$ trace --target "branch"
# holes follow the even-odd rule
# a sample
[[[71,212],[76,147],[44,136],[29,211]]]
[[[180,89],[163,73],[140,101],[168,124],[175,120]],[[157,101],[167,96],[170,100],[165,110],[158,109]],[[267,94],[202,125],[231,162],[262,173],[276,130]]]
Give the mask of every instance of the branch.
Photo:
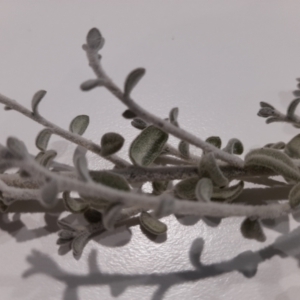
[[[146,210],[157,210],[162,201],[173,201],[173,208],[172,213],[179,213],[182,215],[188,215],[211,216],[218,217],[241,216],[260,218],[275,218],[288,213],[292,210],[289,203],[254,206],[249,206],[230,204],[222,204],[210,202],[209,203],[195,202],[183,200],[177,200],[169,195],[163,194],[157,197],[138,194],[131,192],[123,192],[119,190],[113,189],[99,183],[95,183],[91,181],[87,182],[80,181],[76,179],[68,178],[50,171],[40,165],[29,157],[25,159],[15,161],[15,164],[24,170],[36,177],[52,179],[56,181],[58,186],[59,191],[76,191],[92,199],[93,200],[89,200],[91,204],[97,204],[97,199],[102,198],[112,202],[123,203],[128,207],[140,207]]]
[[[29,110],[17,102],[5,96],[0,94],[0,103],[1,103],[33,120],[49,129],[52,133],[62,137],[69,141],[70,141],[78,145],[82,146],[92,152],[100,156],[101,147],[98,145],[86,139],[79,135],[63,129],[59,127],[51,122],[47,120],[38,114],[34,114]],[[125,167],[130,165],[129,163],[116,155],[112,155],[104,158],[121,167]]]
[[[236,156],[230,154],[225,152],[210,144],[205,142],[199,138],[188,132],[150,113],[136,103],[129,97],[125,97],[122,91],[107,75],[103,69],[100,62],[98,51],[94,49],[90,49],[88,45],[84,45],[83,48],[86,52],[90,67],[92,68],[97,77],[101,81],[101,85],[102,85],[106,88],[115,96],[135,114],[145,121],[154,125],[160,128],[164,131],[201,149],[207,152],[213,152],[215,155],[215,157],[227,162],[231,165],[238,167],[243,167],[244,163],[241,159]]]

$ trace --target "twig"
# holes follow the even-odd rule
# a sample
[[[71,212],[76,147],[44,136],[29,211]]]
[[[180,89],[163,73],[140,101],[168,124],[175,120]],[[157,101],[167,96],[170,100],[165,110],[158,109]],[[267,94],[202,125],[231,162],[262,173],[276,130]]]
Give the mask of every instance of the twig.
[[[142,119],[149,123],[153,124],[160,128],[164,131],[201,149],[207,152],[213,152],[217,158],[225,161],[231,165],[242,168],[244,164],[243,160],[234,155],[225,152],[204,141],[190,133],[150,113],[136,103],[133,99],[125,97],[122,91],[107,75],[103,69],[100,62],[99,56],[97,51],[88,47],[88,45],[84,45],[84,49],[86,52],[90,67],[91,67],[96,75],[101,81],[102,85],[105,87],[124,104],[134,113]]]
[[[100,152],[102,147],[94,143],[79,135],[63,129],[39,115],[38,114],[34,114],[29,110],[17,102],[5,96],[0,94],[0,103],[1,103],[20,113],[42,125],[49,129],[52,133],[60,136],[78,145],[82,146],[92,152],[96,154],[101,156]],[[116,155],[112,155],[104,158],[121,167],[125,167],[131,164]]]
[[[76,179],[68,178],[52,172],[41,166],[33,160],[28,158],[20,161],[16,161],[17,165],[31,174],[36,177],[49,178],[53,179],[57,182],[59,191],[75,191],[88,197],[99,199],[100,197],[112,202],[123,203],[128,207],[138,206],[146,210],[152,209],[156,210],[162,201],[173,201],[174,204],[172,213],[179,213],[182,215],[192,215],[222,217],[237,216],[241,216],[261,218],[275,218],[288,213],[291,211],[289,203],[254,206],[248,206],[231,204],[203,203],[181,200],[177,200],[168,195],[154,196],[149,196],[128,192],[124,192],[110,188],[101,184],[92,182],[83,182]],[[92,203],[98,200],[88,200]]]

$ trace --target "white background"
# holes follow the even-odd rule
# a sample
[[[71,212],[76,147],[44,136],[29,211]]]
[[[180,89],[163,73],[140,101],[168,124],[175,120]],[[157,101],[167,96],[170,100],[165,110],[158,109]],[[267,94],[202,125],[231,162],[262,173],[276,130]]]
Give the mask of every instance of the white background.
[[[124,135],[127,141],[121,153],[126,158],[128,144],[137,133],[121,115],[125,107],[105,90],[97,89],[85,94],[79,90],[79,84],[93,76],[81,47],[90,28],[98,26],[107,41],[102,51],[104,68],[117,84],[122,85],[127,74],[136,67],[146,67],[147,73],[132,95],[141,105],[162,117],[167,117],[169,110],[177,105],[180,110],[179,119],[181,126],[204,139],[212,135],[219,135],[225,144],[232,136],[241,139],[247,150],[270,142],[287,141],[299,131],[282,123],[266,125],[263,119],[256,116],[260,101],[270,102],[283,112],[293,97],[291,92],[296,86],[295,78],[300,76],[300,1],[266,1],[234,0],[220,1],[86,1],[42,1],[0,0],[0,93],[12,98],[29,107],[32,95],[41,88],[49,91],[40,106],[40,111],[46,118],[67,129],[70,122],[77,114],[89,114],[91,122],[85,136],[97,143],[106,131],[115,131]],[[268,239],[264,244],[241,238],[239,227],[242,219],[224,219],[219,227],[210,227],[201,221],[194,226],[182,226],[173,217],[165,220],[170,225],[166,243],[150,242],[137,227],[132,228],[131,242],[129,233],[119,232],[119,239],[123,239],[122,246],[115,247],[107,236],[89,243],[80,261],[75,261],[70,252],[61,256],[56,245],[55,221],[58,214],[47,215],[51,223],[47,228],[42,212],[21,214],[10,214],[10,222],[2,215],[0,225],[0,275],[1,299],[115,299],[151,299],[159,286],[151,284],[151,274],[163,274],[171,286],[165,292],[164,299],[244,299],[274,299],[278,300],[299,299],[299,288],[300,273],[296,257],[300,251],[293,242],[287,259],[276,256],[260,264],[256,275],[249,280],[236,270],[216,277],[213,272],[194,282],[186,282],[183,278],[180,284],[171,285],[183,270],[193,270],[188,258],[189,247],[194,239],[201,237],[206,241],[201,260],[203,264],[212,264],[229,260],[246,250],[258,250],[273,243],[279,235],[297,227],[295,220],[281,221],[271,228],[264,228]],[[1,111],[0,116],[0,139],[3,144],[8,136],[12,135],[23,139],[32,153],[37,153],[34,143],[35,137],[42,127],[15,112]],[[57,150],[60,161],[70,163],[74,146],[58,138],[51,138],[50,147]],[[138,275],[132,280],[125,276],[121,284],[113,277],[99,275],[99,270],[93,275],[88,268],[88,260],[93,258],[93,249],[97,254],[94,270],[98,268],[105,274]],[[111,168],[110,164],[90,154],[90,168]],[[42,272],[25,278],[22,274],[33,266]]]

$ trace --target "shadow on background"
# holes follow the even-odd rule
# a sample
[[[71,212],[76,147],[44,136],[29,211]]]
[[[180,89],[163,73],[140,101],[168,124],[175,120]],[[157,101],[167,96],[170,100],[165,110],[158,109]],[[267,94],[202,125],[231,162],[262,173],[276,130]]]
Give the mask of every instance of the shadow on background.
[[[26,258],[31,267],[23,274],[24,279],[37,274],[44,274],[66,285],[64,293],[63,300],[74,300],[78,299],[78,288],[83,286],[104,285],[109,286],[111,291],[112,296],[116,297],[122,294],[128,288],[132,286],[158,286],[151,299],[155,300],[162,299],[164,295],[172,286],[216,276],[235,271],[242,273],[247,278],[253,277],[256,274],[259,264],[275,256],[286,257],[294,257],[299,263],[300,259],[300,226],[298,228],[287,234],[278,238],[274,243],[256,252],[250,251],[245,251],[232,259],[222,262],[205,265],[201,263],[201,254],[203,249],[204,243],[203,239],[196,239],[193,243],[189,253],[190,261],[194,269],[190,270],[167,273],[143,274],[144,275],[136,274],[129,275],[119,274],[110,274],[102,273],[98,266],[97,262],[96,251],[94,250],[90,253],[88,261],[89,267],[89,273],[86,275],[75,275],[64,270],[49,256],[38,251],[34,251]]]

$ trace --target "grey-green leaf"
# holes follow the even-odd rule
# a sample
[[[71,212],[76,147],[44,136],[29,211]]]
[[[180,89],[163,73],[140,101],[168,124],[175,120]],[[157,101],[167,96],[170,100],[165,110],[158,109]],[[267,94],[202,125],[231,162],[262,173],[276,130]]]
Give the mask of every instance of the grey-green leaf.
[[[171,110],[169,114],[169,119],[171,123],[177,127],[179,127],[178,121],[177,121],[179,113],[179,111],[178,107],[176,107],[172,109]]]
[[[112,132],[110,132],[105,134],[104,134],[101,139],[101,156],[105,156],[103,157],[109,156],[119,151],[122,147],[124,143],[124,139],[120,134]]]
[[[197,200],[203,202],[203,201],[208,202],[210,202],[212,196],[213,190],[213,186],[212,181],[208,178],[203,178],[198,181],[198,182],[195,189],[195,195]]]
[[[265,145],[264,148],[269,148],[276,149],[280,150],[285,148],[286,144],[283,142],[279,142],[275,143],[270,143]]]
[[[79,115],[72,120],[70,124],[69,129],[71,132],[76,134],[81,135],[85,132],[89,124],[89,116],[85,115]]]
[[[176,196],[182,199],[190,200],[194,200],[196,197],[195,192],[196,186],[199,180],[199,179],[198,175],[197,177],[192,177],[182,180],[178,183],[176,184],[174,188],[174,192]]]
[[[262,107],[257,114],[258,116],[266,118],[270,117],[274,115],[274,109],[273,109],[269,107]]]
[[[22,159],[28,156],[28,152],[24,142],[14,137],[8,137],[7,140],[7,147],[14,156],[19,159]]]
[[[210,136],[212,137],[208,137],[206,140],[206,142],[211,144],[216,147],[220,149],[222,144],[222,142],[220,138],[221,137],[216,136]]]
[[[57,154],[57,152],[53,150],[47,150],[43,155],[40,159],[39,157],[39,163],[43,166],[47,168],[49,168],[50,165],[56,156]]]
[[[244,183],[245,182],[241,181],[240,182],[236,184],[229,187],[222,188],[214,187],[212,196],[212,200],[218,200],[216,201],[224,200],[229,203],[230,202],[231,202],[235,199],[242,193],[244,187]]]
[[[178,148],[179,151],[181,155],[185,158],[189,158],[190,156],[189,143],[188,143],[185,141],[180,141]]]
[[[119,203],[115,203],[115,204],[110,205],[103,214],[103,226],[108,230],[113,230],[114,228],[115,223],[116,223],[120,216],[120,214],[124,205]]]
[[[36,155],[34,159],[35,159],[36,162],[40,163],[44,154],[44,152],[42,151],[40,152]]]
[[[100,32],[97,28],[93,28],[88,32],[87,37],[87,44],[91,50],[92,49],[98,51],[104,46],[104,43],[105,41]]]
[[[80,85],[81,90],[84,91],[89,91],[95,88],[103,85],[103,81],[100,79],[91,79],[89,80],[88,80],[84,82]]]
[[[293,138],[285,145],[285,149],[284,151],[288,156],[293,158],[298,159],[300,158],[300,133]]]
[[[285,178],[289,180],[298,181],[300,180],[300,173],[298,169],[294,164],[292,160],[285,154],[278,150],[269,148],[263,148],[259,149],[256,149],[249,152],[245,157],[245,166],[253,165],[265,167],[269,168],[281,175]]]
[[[80,179],[87,182],[91,180],[89,173],[87,160],[85,156],[87,150],[81,146],[77,146],[77,147],[74,152],[73,158],[73,162],[76,169],[77,174]]]
[[[163,234],[167,232],[167,225],[155,218],[148,213],[146,212],[142,212],[139,217],[141,226],[147,231],[155,235],[159,235]]]
[[[295,111],[300,101],[300,98],[296,98],[298,99],[293,100],[290,104],[287,109],[287,117],[290,117],[288,118],[293,119],[295,114]]]
[[[146,128],[147,127],[147,123],[142,120],[143,119],[136,118],[132,120],[131,125],[136,128],[142,130]]]
[[[154,181],[152,182],[153,194],[155,195],[159,195],[163,193],[165,190],[166,192],[169,182],[170,181]]]
[[[75,234],[76,233],[72,230],[69,230],[63,229],[58,232],[58,236],[63,239],[69,240],[73,238]]]
[[[148,166],[161,154],[162,150],[168,139],[168,134],[163,131],[155,126],[149,126],[140,133],[132,143],[130,147],[129,154],[131,160],[134,164],[142,166]]]
[[[85,211],[88,207],[88,205],[85,200],[79,199],[75,199],[71,197],[69,191],[68,193],[67,191],[63,193],[63,200],[64,204],[67,209],[68,210],[73,213],[81,213]]]
[[[33,97],[32,100],[31,104],[32,108],[33,114],[39,114],[38,110],[38,106],[40,102],[46,94],[47,92],[43,90],[39,90],[41,91],[36,92]]]
[[[83,252],[84,248],[88,242],[91,234],[87,231],[84,231],[80,233],[73,239],[71,247],[72,247],[73,253],[74,258],[78,260],[81,256]]]
[[[42,151],[46,151],[50,138],[52,133],[51,130],[46,128],[39,132],[39,134],[37,135],[35,143],[37,148]]]
[[[280,122],[284,121],[280,119],[277,117],[270,117],[266,119],[266,124],[268,124],[276,122]]]
[[[241,227],[241,232],[244,237],[248,239],[254,239],[258,241],[263,242],[266,240],[266,237],[258,220],[252,220],[249,218],[247,218],[242,222]]]
[[[57,183],[55,180],[51,179],[42,187],[41,192],[41,199],[42,204],[46,207],[52,207],[56,204],[57,200],[57,196],[58,192],[59,192]]]
[[[209,174],[211,179],[214,183],[216,185],[220,187],[222,187],[227,186],[228,182],[228,180],[223,174],[212,152],[206,153],[208,154],[203,155],[201,161],[199,165],[199,171],[198,171],[200,176],[203,174],[207,173]]]
[[[241,141],[235,138],[229,140],[226,146],[226,147],[222,150],[231,154],[238,154],[238,155],[242,154],[244,149],[242,144]]]
[[[124,90],[124,95],[127,99],[129,96],[133,89],[144,75],[145,73],[145,69],[143,68],[139,68],[134,70],[127,76],[127,77],[125,81]]]
[[[295,185],[291,190],[289,194],[289,202],[291,207],[293,208],[297,207],[300,203],[300,183],[299,183]]]
[[[64,219],[61,219],[57,221],[57,223],[60,229],[64,230],[75,231],[77,230],[77,226],[70,224],[69,222]]]
[[[132,119],[137,117],[137,115],[133,112],[130,110],[128,109],[124,111],[122,115],[125,119]]]
[[[273,109],[275,109],[273,106],[268,103],[264,102],[260,102],[260,106],[263,107],[267,107]]]
[[[123,176],[107,171],[92,171],[91,170],[90,175],[94,181],[102,184],[111,188],[124,191],[130,191],[130,189],[129,185]]]

